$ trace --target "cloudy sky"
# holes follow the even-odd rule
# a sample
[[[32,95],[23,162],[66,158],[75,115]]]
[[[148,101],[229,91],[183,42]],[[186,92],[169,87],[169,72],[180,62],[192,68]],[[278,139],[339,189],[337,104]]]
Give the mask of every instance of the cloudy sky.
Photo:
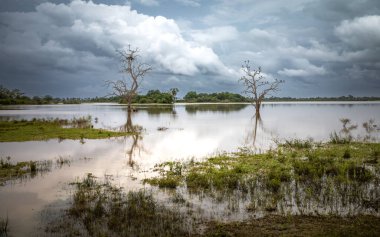
[[[30,95],[51,95],[61,97],[82,97],[103,96],[107,94],[107,88],[103,86],[105,81],[122,79],[116,50],[131,45],[140,49],[142,60],[152,65],[154,69],[144,80],[141,90],[142,94],[150,89],[168,90],[174,87],[180,88],[180,97],[192,89],[201,92],[231,91],[239,93],[244,90],[238,80],[241,74],[240,68],[244,60],[250,60],[252,66],[261,66],[267,77],[286,80],[277,96],[307,97],[314,96],[338,96],[351,94],[355,96],[380,96],[380,0],[233,0],[95,0],[91,1],[73,0],[0,0],[0,84],[9,88],[18,88]]]

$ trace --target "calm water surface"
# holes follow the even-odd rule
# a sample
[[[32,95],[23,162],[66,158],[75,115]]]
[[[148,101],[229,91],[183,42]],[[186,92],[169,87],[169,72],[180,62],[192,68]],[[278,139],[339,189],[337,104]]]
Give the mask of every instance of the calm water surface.
[[[115,183],[131,190],[142,188],[141,179],[152,176],[151,168],[156,164],[165,161],[174,160],[185,161],[191,159],[201,159],[207,156],[226,151],[235,151],[241,147],[249,147],[261,152],[275,145],[274,141],[295,138],[311,138],[320,141],[329,140],[329,134],[334,131],[339,132],[342,127],[339,118],[350,118],[353,124],[359,125],[353,134],[355,137],[366,135],[361,123],[374,119],[377,125],[380,119],[380,103],[267,103],[262,108],[261,120],[257,121],[254,116],[254,108],[250,105],[239,104],[233,105],[218,104],[196,105],[178,104],[174,106],[137,106],[138,111],[132,114],[132,123],[143,128],[142,135],[101,140],[66,140],[60,141],[55,139],[47,141],[19,142],[0,143],[0,157],[4,158],[10,156],[12,161],[52,160],[51,169],[32,178],[10,182],[0,188],[0,216],[9,216],[11,235],[18,236],[40,232],[38,228],[43,210],[50,205],[65,201],[70,193],[68,183],[89,173],[99,177],[112,174]],[[125,106],[114,104],[82,104],[78,105],[17,106],[1,107],[0,119],[65,118],[70,118],[91,115],[95,128],[119,129],[126,123],[127,115]],[[58,166],[55,161],[60,158],[70,160],[69,164]]]

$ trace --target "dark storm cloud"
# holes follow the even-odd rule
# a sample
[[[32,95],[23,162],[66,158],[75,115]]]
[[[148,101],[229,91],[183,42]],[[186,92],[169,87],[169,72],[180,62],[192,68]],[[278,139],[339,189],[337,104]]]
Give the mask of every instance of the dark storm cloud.
[[[188,0],[164,1],[152,0],[102,0],[83,2],[78,0],[74,1],[12,0],[3,0],[0,4],[0,80],[0,84],[11,87],[17,87],[31,94],[53,94],[63,96],[92,96],[105,94],[104,80],[120,79],[115,49],[131,45],[141,48],[143,59],[153,65],[155,71],[144,80],[144,90],[159,88],[163,90],[178,86],[182,94],[189,90],[208,91],[227,91],[242,92],[242,87],[237,82],[240,75],[239,69],[242,62],[248,58],[256,66],[261,65],[267,77],[287,80],[278,96],[335,96],[351,94],[356,95],[380,95],[380,2],[376,0],[296,0],[292,1],[272,0],[238,0],[234,1],[220,0],[206,1]]]
[[[308,14],[315,16],[318,20],[333,23],[348,19],[353,19],[353,18],[362,16],[369,15],[379,14],[380,6],[380,2],[375,0],[363,0],[359,1],[351,0],[321,0],[317,1],[311,1],[305,5],[304,11]]]
[[[380,2],[372,0],[362,1],[345,0],[339,1],[330,1],[326,0],[316,1],[258,1],[239,0],[237,1],[220,1],[221,5],[215,5],[215,10],[204,18],[204,22],[213,27],[217,25],[234,25],[239,31],[239,41],[228,43],[228,52],[229,64],[237,64],[245,59],[249,59],[257,65],[261,65],[266,72],[274,77],[285,79],[287,85],[283,86],[283,91],[293,96],[338,95],[346,94],[363,95],[374,95],[379,94],[378,87],[380,83],[379,72],[379,57]],[[222,54],[218,54],[221,58],[225,58]]]
[[[157,72],[167,72],[173,74],[193,76],[201,74],[208,75],[229,75],[235,72],[225,66],[211,48],[202,45],[187,41],[183,38],[175,21],[162,17],[152,17],[138,13],[127,6],[95,4],[76,0],[68,4],[60,4],[44,3],[36,6],[36,10],[31,12],[6,12],[0,13],[0,19],[2,23],[0,36],[1,48],[1,83],[7,86],[29,85],[29,91],[40,92],[64,84],[63,89],[71,85],[73,89],[66,91],[68,95],[82,96],[89,92],[86,88],[90,85],[102,85],[106,79],[117,79],[118,63],[115,50],[130,45],[143,49],[141,53],[144,59],[152,63]],[[83,82],[87,80],[87,87]],[[20,90],[27,87],[21,86]],[[35,84],[30,82],[36,80]]]

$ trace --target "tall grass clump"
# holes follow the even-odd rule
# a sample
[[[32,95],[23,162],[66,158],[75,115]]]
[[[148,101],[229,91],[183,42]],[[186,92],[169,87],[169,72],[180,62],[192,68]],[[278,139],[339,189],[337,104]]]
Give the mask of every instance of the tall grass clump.
[[[350,136],[343,136],[338,133],[335,130],[334,132],[330,134],[330,142],[334,144],[347,144],[352,142],[353,138],[353,137],[349,135]]]
[[[359,136],[358,135],[355,139],[352,133],[352,132],[358,128],[358,125],[354,124],[352,124],[350,119],[344,118],[340,119],[340,121],[342,124],[342,128],[339,132],[333,131],[335,132],[330,133],[330,142],[334,144],[348,144],[352,142],[375,142],[379,139],[378,138],[377,134],[380,130],[379,126],[376,124],[374,119],[370,119],[370,120],[363,123],[362,122],[362,127],[364,130],[365,134],[363,137]]]
[[[6,181],[17,178],[33,177],[39,173],[42,173],[50,171],[52,166],[52,162],[50,161],[26,161],[14,163],[12,162],[10,157],[6,157],[5,159],[1,158],[0,159],[0,185],[3,185]]]
[[[283,146],[291,148],[302,149],[308,149],[312,148],[313,144],[313,139],[309,138],[311,139],[304,140],[300,139],[291,139],[285,140],[285,142],[281,145]]]
[[[366,132],[366,134],[363,139],[365,141],[376,141],[376,138],[375,133],[380,131],[380,127],[377,125],[373,119],[371,119],[368,121],[363,123],[362,125]]]
[[[342,124],[342,129],[341,129],[338,134],[335,130],[334,132],[330,134],[330,142],[334,144],[347,144],[352,142],[353,140],[352,131],[354,131],[359,126],[351,124],[351,120],[347,118],[341,118],[340,121]]]
[[[75,128],[91,128],[92,126],[92,118],[89,114],[88,116],[85,116],[77,118],[75,117],[71,120],[69,122],[70,125]]]
[[[4,219],[5,218],[0,218],[0,236],[4,236],[4,237],[8,236],[9,227],[8,226],[8,216]]]
[[[179,212],[167,208],[157,202],[154,198],[151,192],[145,190],[133,191],[126,193],[122,189],[111,184],[107,181],[101,182],[96,179],[93,175],[89,174],[79,182],[74,183],[75,189],[72,199],[72,203],[67,213],[67,218],[77,223],[91,236],[184,236],[188,235],[183,218]]]

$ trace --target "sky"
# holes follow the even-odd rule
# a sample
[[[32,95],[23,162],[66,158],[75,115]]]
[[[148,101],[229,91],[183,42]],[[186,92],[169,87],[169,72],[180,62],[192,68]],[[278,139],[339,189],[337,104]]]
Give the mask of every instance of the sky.
[[[179,88],[179,98],[189,91],[206,92],[219,92],[223,91],[242,93],[244,89],[238,78],[242,77],[241,65],[248,59],[252,68],[261,67],[265,77],[270,81],[275,78],[285,81],[274,96],[304,97],[353,95],[358,96],[380,96],[380,0],[233,0],[99,0],[88,1],[78,0],[0,0],[0,84],[10,89],[17,88],[29,95],[64,97],[91,97],[108,95],[109,91],[104,81],[126,79],[121,72],[116,50],[126,49],[129,45],[140,50],[140,60],[151,65],[153,69],[145,78],[140,88],[140,94],[152,89],[167,91],[171,88]]]

